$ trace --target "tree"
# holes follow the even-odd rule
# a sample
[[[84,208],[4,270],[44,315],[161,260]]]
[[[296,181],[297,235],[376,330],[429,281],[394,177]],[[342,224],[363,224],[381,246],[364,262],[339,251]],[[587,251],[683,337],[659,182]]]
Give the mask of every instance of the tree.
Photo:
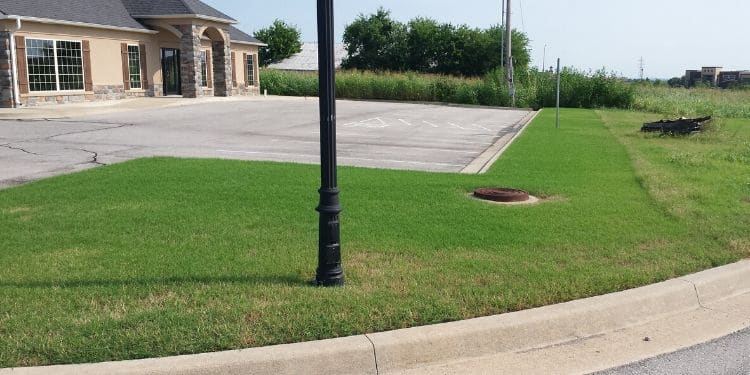
[[[406,68],[407,36],[407,26],[390,18],[390,12],[381,7],[376,13],[368,16],[360,14],[354,22],[346,27],[343,37],[344,44],[348,54],[342,63],[342,67],[346,69],[381,70],[387,70],[400,71]]]
[[[271,26],[255,31],[255,37],[262,42],[269,46],[260,48],[259,55],[259,62],[261,66],[266,66],[270,64],[278,62],[300,52],[302,45],[300,41],[301,32],[296,26],[287,24],[283,21],[276,19]]]
[[[667,81],[667,82],[669,86],[675,88],[684,86],[683,78],[675,77],[672,78]]]
[[[526,34],[514,29],[511,34],[512,41],[511,51],[513,59],[514,69],[517,71],[526,71],[529,67],[531,59],[530,55],[529,40]],[[493,69],[500,66],[503,58],[495,51],[500,51],[504,42],[505,34],[505,28],[496,24],[486,31],[491,37],[491,44],[489,48],[490,54],[487,58]]]
[[[362,14],[351,24],[346,27],[344,34],[344,40],[348,54],[342,67],[350,69],[412,71],[427,73],[474,76],[481,76],[500,67],[502,63],[501,48],[504,36],[504,29],[498,25],[487,29],[472,28],[466,25],[456,26],[449,23],[439,23],[432,19],[419,17],[413,19],[405,25],[391,19],[389,11],[379,7],[377,12],[368,16]],[[514,30],[512,34],[514,65],[519,75],[527,70],[530,62],[529,40],[524,33]]]
[[[409,22],[408,27],[407,47],[408,51],[407,65],[407,69],[420,72],[436,72],[440,63],[439,59],[441,52],[441,44],[442,32],[441,27],[435,20],[424,18],[415,18]]]

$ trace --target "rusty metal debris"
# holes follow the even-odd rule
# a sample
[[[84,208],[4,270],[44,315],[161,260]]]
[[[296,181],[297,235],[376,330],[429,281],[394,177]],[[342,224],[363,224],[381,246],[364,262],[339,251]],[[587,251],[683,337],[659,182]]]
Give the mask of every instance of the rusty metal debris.
[[[692,119],[688,118],[681,118],[669,120],[662,120],[657,122],[645,123],[641,129],[642,132],[660,132],[664,134],[690,134],[696,132],[700,132],[704,130],[704,126],[712,120],[711,116],[695,118]]]

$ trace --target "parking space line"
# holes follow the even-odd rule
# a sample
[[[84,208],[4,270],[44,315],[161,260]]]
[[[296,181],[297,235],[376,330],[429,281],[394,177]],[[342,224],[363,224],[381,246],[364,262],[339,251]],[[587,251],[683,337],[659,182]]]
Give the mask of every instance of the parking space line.
[[[487,131],[492,131],[492,129],[490,129],[484,126],[476,124],[471,125]]]
[[[428,121],[423,120],[423,123],[425,123],[435,128],[438,128],[439,126],[432,123]]]
[[[448,124],[455,128],[463,130],[472,130],[467,128],[466,128],[460,125],[454,123],[450,123]]]
[[[360,127],[371,128],[385,128],[391,126],[381,118],[377,117],[376,118],[372,118],[355,122],[351,122],[343,125],[343,127],[350,128]],[[378,121],[380,125],[368,124],[374,121]]]
[[[409,122],[403,119],[399,119],[397,120],[404,124],[408,126],[412,126],[413,125]]]

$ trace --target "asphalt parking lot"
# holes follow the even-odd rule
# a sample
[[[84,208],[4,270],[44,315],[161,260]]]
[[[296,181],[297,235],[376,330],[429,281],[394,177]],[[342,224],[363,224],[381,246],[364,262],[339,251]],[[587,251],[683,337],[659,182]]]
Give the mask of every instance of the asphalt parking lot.
[[[180,102],[176,104],[102,114],[88,114],[86,107],[65,116],[43,116],[43,109],[36,118],[10,119],[7,112],[0,121],[0,186],[12,186],[37,179],[142,157],[159,156],[192,157],[282,161],[308,163],[319,163],[319,134],[318,103],[316,99],[292,98],[270,98],[259,100],[236,100],[205,102]],[[338,143],[339,165],[449,172],[461,172],[494,144],[508,141],[524,126],[530,111],[416,104],[350,101],[339,101],[337,105]]]

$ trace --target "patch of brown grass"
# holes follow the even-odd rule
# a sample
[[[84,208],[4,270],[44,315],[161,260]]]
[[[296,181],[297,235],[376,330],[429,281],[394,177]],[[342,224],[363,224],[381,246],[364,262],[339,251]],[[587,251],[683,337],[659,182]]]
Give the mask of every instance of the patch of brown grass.
[[[742,255],[746,257],[750,257],[750,239],[744,238],[740,239],[736,239],[730,240],[729,245],[730,249],[737,252]]]

